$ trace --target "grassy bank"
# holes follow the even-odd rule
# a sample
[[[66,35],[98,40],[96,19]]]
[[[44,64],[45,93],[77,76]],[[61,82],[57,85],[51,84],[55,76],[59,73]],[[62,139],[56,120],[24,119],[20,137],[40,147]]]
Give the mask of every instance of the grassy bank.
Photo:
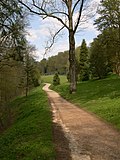
[[[51,115],[49,106],[46,94],[44,93],[40,87],[37,88],[31,92],[27,98],[25,97],[18,98],[10,103],[8,107],[11,107],[12,113],[12,117],[14,120],[13,124],[3,133],[2,134],[0,138],[0,159],[3,160],[54,160],[54,150],[52,142],[52,135],[51,126],[52,122],[51,119]]]
[[[67,83],[66,84],[62,84],[58,86],[53,86],[53,89],[59,92],[62,96],[76,104],[82,108],[84,108],[91,112],[95,113],[96,114],[101,117],[107,121],[111,123],[115,126],[120,130],[120,78],[116,76],[111,76],[111,77],[101,80],[97,80],[84,82],[78,83],[77,88],[77,92],[74,94],[69,94],[69,87]]]

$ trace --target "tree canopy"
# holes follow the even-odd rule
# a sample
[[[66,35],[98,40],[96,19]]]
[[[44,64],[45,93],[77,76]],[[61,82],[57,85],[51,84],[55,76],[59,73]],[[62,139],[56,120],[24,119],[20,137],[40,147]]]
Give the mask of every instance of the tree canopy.
[[[113,0],[115,1],[107,0],[102,0],[101,3],[100,7],[98,9],[99,17],[100,18],[96,19],[95,23],[100,31],[101,31],[103,37],[103,44],[105,48],[107,55],[107,56],[111,62],[113,66],[113,70],[118,74],[120,75],[120,0]]]

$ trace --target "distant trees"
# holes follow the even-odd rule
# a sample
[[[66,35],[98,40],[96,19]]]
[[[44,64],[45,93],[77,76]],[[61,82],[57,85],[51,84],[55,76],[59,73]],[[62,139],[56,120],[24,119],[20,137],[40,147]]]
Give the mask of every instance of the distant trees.
[[[43,58],[39,63],[39,66],[41,74],[43,74],[43,75],[48,73],[48,68],[47,63],[48,63],[47,59]]]
[[[46,59],[41,60],[39,64],[41,73],[44,74],[53,74],[57,71],[58,73],[62,75],[62,74],[66,74],[69,69],[68,60],[68,51],[66,51],[58,53],[58,55],[49,57],[47,61]]]

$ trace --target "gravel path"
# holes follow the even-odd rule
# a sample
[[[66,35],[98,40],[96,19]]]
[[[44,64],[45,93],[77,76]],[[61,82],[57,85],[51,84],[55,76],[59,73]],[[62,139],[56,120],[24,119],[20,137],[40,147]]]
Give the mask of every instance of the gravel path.
[[[88,113],[72,104],[61,97],[60,97],[58,93],[49,89],[50,84],[46,84],[43,88],[47,93],[52,107],[53,117],[53,122],[61,127],[67,140],[69,141],[69,148],[71,152],[71,156],[67,156],[67,153],[65,158],[58,159],[60,160],[111,160],[120,160],[120,133],[113,128],[111,126],[89,113]],[[62,139],[61,137],[61,141],[65,141]]]

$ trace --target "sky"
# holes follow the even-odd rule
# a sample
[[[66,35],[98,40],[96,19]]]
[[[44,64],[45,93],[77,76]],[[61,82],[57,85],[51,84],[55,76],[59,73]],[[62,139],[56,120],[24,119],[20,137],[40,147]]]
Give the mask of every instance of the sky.
[[[63,30],[63,32],[57,37],[56,38],[55,43],[49,52],[45,54],[45,49],[47,41],[50,40],[51,34],[54,34],[61,25],[57,20],[49,18],[44,20],[43,20],[38,16],[30,16],[29,21],[29,27],[27,27],[27,40],[31,43],[29,44],[35,45],[36,49],[35,54],[37,61],[39,61],[43,59],[43,58],[47,58],[51,56],[59,54],[57,53],[59,52],[63,52],[69,49],[68,37],[68,32],[67,30]],[[95,19],[99,16],[97,15],[95,15],[95,17],[89,20],[83,24],[80,24],[79,32],[76,33],[75,37],[76,47],[81,45],[83,39],[85,39],[88,46],[90,45],[90,44],[93,40],[99,33],[93,24],[94,23],[93,19]],[[95,4],[95,6],[92,6],[97,8],[98,5],[100,0],[94,0]],[[77,15],[74,15],[74,19],[75,19]]]

